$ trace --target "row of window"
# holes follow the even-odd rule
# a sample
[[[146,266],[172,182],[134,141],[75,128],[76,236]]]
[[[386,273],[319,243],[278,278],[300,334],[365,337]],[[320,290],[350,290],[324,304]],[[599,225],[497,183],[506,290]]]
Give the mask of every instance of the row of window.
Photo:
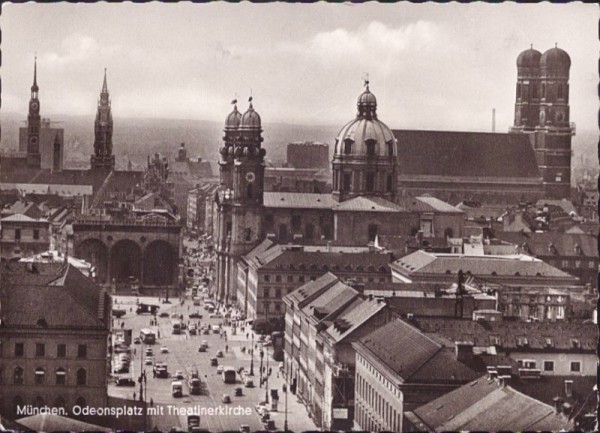
[[[537,369],[537,362],[534,360],[517,360],[517,363],[520,368]],[[555,361],[551,360],[544,360],[542,366],[543,372],[555,372]],[[574,373],[578,373],[582,372],[582,366],[581,361],[570,361],[570,372]]]
[[[376,156],[376,147],[377,141],[372,139],[367,139],[365,142],[366,148],[366,152],[368,157],[372,157]],[[354,141],[350,139],[346,139],[344,142],[344,154],[349,155],[353,153]],[[394,156],[393,147],[393,143],[394,142],[390,141],[386,143],[385,142],[386,146],[387,156]]]
[[[527,86],[523,86],[522,83],[517,83],[517,99],[522,97],[527,98],[529,92],[531,97],[531,98],[536,99],[538,98],[538,86],[534,84],[530,84]],[[557,87],[557,99],[563,99],[568,92],[567,85],[558,82]],[[540,88],[541,98],[546,98],[546,83],[542,82]]]
[[[35,357],[47,357],[46,343],[35,343]],[[56,344],[55,358],[67,358],[67,348],[66,344]],[[25,344],[21,342],[14,343],[14,357],[25,357]],[[86,344],[77,344],[77,358],[87,358],[88,349]],[[0,345],[0,355],[2,355],[2,345]]]
[[[14,229],[14,239],[18,241],[22,239],[22,229]],[[40,239],[40,230],[38,229],[33,229],[32,232],[32,237],[35,241]],[[4,229],[0,229],[0,238],[4,238],[4,232],[8,232],[12,230]],[[24,230],[27,231],[29,230]]]
[[[338,185],[338,176],[334,174],[333,181],[334,181],[333,188],[334,190],[338,190],[341,186],[341,192],[349,192],[353,191],[352,172],[342,172],[341,179],[341,184],[342,185]],[[376,173],[372,172],[367,172],[365,176],[364,189],[359,187],[357,191],[363,190],[367,192],[374,192],[376,189]],[[385,182],[385,192],[393,192],[393,178],[392,174],[387,174]]]
[[[368,430],[373,431],[383,430],[400,431],[402,411],[401,405],[398,401],[395,405],[391,404],[389,400],[374,389],[369,382],[364,379],[361,375],[357,374],[356,379],[356,384],[359,398],[357,400],[356,420],[361,427]],[[374,411],[378,419],[367,415],[367,411],[363,410],[363,402],[372,409],[371,413]]]
[[[53,382],[47,379],[46,369],[42,367],[36,367],[34,374],[34,384],[39,385],[49,384],[60,385],[67,385],[67,371],[61,367],[57,368],[54,373],[54,380]],[[15,385],[23,385],[25,382],[25,371],[21,366],[16,366],[13,371],[12,383]],[[87,385],[87,371],[83,368],[79,368],[76,373],[75,380],[75,384],[79,386]],[[0,367],[0,383],[4,383],[4,369]]]

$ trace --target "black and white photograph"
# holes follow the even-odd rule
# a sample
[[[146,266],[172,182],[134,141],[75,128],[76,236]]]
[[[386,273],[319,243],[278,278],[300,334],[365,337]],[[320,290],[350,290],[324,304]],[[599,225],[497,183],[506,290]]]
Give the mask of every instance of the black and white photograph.
[[[295,3],[213,2],[199,3],[6,3],[1,4],[0,203],[0,430],[51,432],[232,432],[597,431],[597,294],[599,263],[598,52],[599,5],[579,3]]]

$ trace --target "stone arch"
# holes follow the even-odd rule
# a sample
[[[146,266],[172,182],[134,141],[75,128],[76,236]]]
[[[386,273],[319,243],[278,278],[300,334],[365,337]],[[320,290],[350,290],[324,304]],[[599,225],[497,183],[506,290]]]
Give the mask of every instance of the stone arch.
[[[98,239],[94,238],[90,238],[81,242],[76,246],[74,255],[78,258],[86,261],[92,265],[95,269],[96,280],[100,283],[107,283],[108,271],[108,248],[105,243]]]
[[[172,245],[166,241],[162,240],[155,240],[147,245],[144,251],[144,261],[143,259],[144,272],[143,285],[156,286],[172,285],[175,273],[175,269],[177,264],[177,256]]]
[[[133,277],[139,280],[141,275],[141,264],[142,254],[140,246],[134,241],[128,239],[118,240],[112,247],[110,259],[111,277],[118,283],[124,283],[129,282],[129,278]]]

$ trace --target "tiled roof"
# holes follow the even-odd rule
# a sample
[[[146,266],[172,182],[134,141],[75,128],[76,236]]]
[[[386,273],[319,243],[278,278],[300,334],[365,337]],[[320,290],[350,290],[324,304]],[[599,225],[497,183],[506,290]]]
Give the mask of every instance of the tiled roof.
[[[337,203],[333,198],[331,194],[325,193],[304,193],[282,192],[264,192],[263,197],[264,208],[292,208],[315,209],[332,209]]]
[[[534,259],[528,256],[518,255],[492,256],[473,256],[453,254],[436,254],[420,250],[399,259],[392,264],[392,268],[410,275],[415,274],[445,274],[449,273],[455,275],[461,270],[465,273],[469,272],[473,275],[483,278],[490,275],[506,276],[537,277],[551,277],[572,280],[572,284],[578,284],[578,279],[540,260]]]
[[[429,176],[464,177],[531,178],[536,179],[541,178],[529,137],[525,134],[516,134],[438,131],[394,130],[393,132],[398,142],[399,166],[400,175],[425,175]]]
[[[13,158],[2,156],[4,157],[0,157],[0,182],[5,183],[28,183],[41,172],[41,168],[35,168],[28,166],[26,158]]]
[[[318,278],[299,287],[284,297],[287,300],[294,305],[302,307],[304,301],[310,297],[340,281],[336,276],[329,272],[327,272]]]
[[[25,215],[21,214],[14,214],[1,219],[2,222],[46,222],[47,224],[47,220],[43,219],[35,219]]]
[[[509,242],[518,246],[526,248],[524,252],[529,253],[535,256],[550,256],[555,254],[552,250],[551,245],[555,248],[556,256],[565,256],[598,257],[598,245],[597,238],[591,235],[583,234],[572,234],[554,231],[541,233],[535,233],[494,231],[496,238],[506,242]],[[576,246],[581,247],[581,254],[576,250]]]
[[[21,328],[25,327],[72,328],[87,328],[108,329],[110,316],[110,298],[102,289],[72,266],[65,266],[61,263],[37,263],[33,264],[19,263],[10,263],[2,268],[3,285],[0,289],[1,320],[4,326]]]
[[[324,332],[336,343],[341,341],[376,314],[386,307],[386,304],[377,300],[365,300],[357,297],[340,315],[336,317],[328,328]]]
[[[558,431],[564,429],[570,429],[573,425],[566,418],[556,414],[554,408],[517,391],[510,386],[502,387],[494,381],[489,381],[486,377],[481,377],[410,412],[405,416],[415,424],[418,430],[447,431],[522,431],[526,430],[537,431]]]
[[[458,208],[447,203],[437,198],[429,196],[419,196],[421,197],[416,197],[416,199],[430,206],[433,210],[437,212],[450,213],[456,213],[463,214],[462,210],[458,209]]]
[[[49,432],[54,431],[85,431],[104,432],[111,431],[111,429],[74,419],[48,413],[42,413],[18,419],[20,424],[33,431],[45,431]]]
[[[381,197],[358,196],[335,205],[334,208],[335,211],[350,211],[373,212],[406,212],[406,209]]]
[[[539,351],[589,352],[595,350],[598,337],[598,330],[595,324],[580,321],[562,322],[487,321],[483,322],[450,318],[414,317],[410,322],[424,333],[440,335],[452,341],[466,341],[471,342],[478,347],[487,347],[495,345],[492,337],[500,339],[497,346],[504,350]],[[523,344],[522,338],[527,338],[527,345]]]
[[[359,296],[359,294],[356,290],[341,282],[337,282],[307,304],[301,309],[307,317],[314,317],[319,322],[329,316],[334,312],[338,311],[353,299]]]
[[[405,380],[408,379],[437,353],[442,350],[442,345],[434,341],[412,326],[398,319],[392,321],[371,333],[359,342],[383,363]],[[393,340],[390,336],[394,336]]]
[[[392,259],[391,253],[371,252],[348,253],[330,252],[316,252],[292,250],[284,250],[269,256],[259,257],[263,263],[262,268],[270,270],[284,269],[288,270],[293,269],[311,271],[317,271],[321,270],[325,272],[330,271],[335,274],[339,273],[360,272],[370,272],[385,275],[389,275],[389,265]]]
[[[564,199],[560,200],[554,199],[539,199],[536,204],[538,208],[546,206],[555,206],[561,208],[565,213],[569,214],[573,212],[577,213],[576,210],[571,201]]]

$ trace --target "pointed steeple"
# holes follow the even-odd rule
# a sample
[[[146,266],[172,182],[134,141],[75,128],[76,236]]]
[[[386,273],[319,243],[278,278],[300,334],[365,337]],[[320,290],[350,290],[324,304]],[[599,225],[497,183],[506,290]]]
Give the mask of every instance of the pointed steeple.
[[[105,67],[104,69],[104,78],[102,90],[102,93],[108,93],[107,84],[107,80],[106,73],[107,69]]]
[[[34,59],[34,73],[33,84],[31,88],[32,93],[33,92],[37,92],[39,89],[37,83],[37,56],[35,56]]]

